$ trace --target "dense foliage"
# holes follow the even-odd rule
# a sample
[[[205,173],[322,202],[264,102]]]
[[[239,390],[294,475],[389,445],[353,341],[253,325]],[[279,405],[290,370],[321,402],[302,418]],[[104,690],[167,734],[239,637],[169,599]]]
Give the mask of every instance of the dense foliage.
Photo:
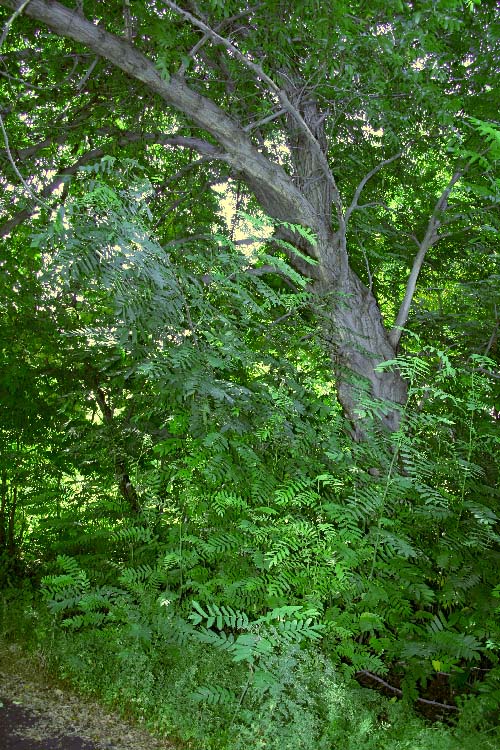
[[[55,17],[70,7],[43,0],[0,2],[2,101],[0,307],[0,634],[36,650],[57,674],[194,748],[439,748],[498,747],[500,689],[499,300],[498,214],[500,138],[493,79],[499,68],[495,2],[333,3],[262,3],[250,8],[238,2],[118,2],[77,4],[71,28]],[[86,17],[104,29],[96,42],[77,36]],[[112,41],[140,67],[127,69],[113,58]],[[189,92],[198,95],[199,114],[189,112]]]

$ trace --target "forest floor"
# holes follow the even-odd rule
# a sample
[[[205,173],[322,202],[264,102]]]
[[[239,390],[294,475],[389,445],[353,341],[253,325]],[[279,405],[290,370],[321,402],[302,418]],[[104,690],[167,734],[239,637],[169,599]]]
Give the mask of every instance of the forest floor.
[[[155,738],[144,729],[106,711],[97,703],[81,698],[50,678],[36,660],[25,655],[16,644],[7,645],[0,642],[0,749],[5,750],[173,750],[176,746],[168,741]]]

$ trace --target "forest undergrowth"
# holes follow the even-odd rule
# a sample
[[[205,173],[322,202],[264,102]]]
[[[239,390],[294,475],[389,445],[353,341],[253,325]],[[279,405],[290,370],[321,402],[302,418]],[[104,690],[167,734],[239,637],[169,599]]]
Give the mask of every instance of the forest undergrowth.
[[[26,552],[24,562],[37,595],[27,578],[25,590],[6,587],[2,596],[1,634],[36,652],[50,669],[81,691],[98,695],[105,703],[146,722],[157,733],[181,738],[189,747],[215,750],[244,748],[447,748],[498,747],[500,607],[497,500],[490,458],[498,447],[497,427],[488,405],[490,360],[476,357],[459,369],[445,353],[428,347],[420,356],[397,361],[411,384],[410,403],[419,407],[404,414],[399,432],[389,436],[374,432],[369,441],[356,445],[346,438],[336,407],[323,396],[303,406],[290,387],[275,395],[281,407],[252,432],[215,434],[185,444],[183,453],[169,460],[170,443],[157,442],[141,485],[157,489],[150,502],[134,519],[124,517],[118,499],[97,514],[91,501],[61,508],[58,518],[40,518],[31,531],[31,555],[35,550],[41,566]]]

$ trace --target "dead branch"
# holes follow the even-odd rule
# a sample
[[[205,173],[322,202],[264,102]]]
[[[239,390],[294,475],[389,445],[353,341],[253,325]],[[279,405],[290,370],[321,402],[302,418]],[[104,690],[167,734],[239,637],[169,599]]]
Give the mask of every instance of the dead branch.
[[[403,696],[403,691],[391,685],[381,678],[367,670],[359,670],[356,674],[356,676],[360,675],[364,675],[380,684],[395,694],[401,697]],[[446,704],[418,697],[416,701],[424,704],[438,707],[453,711],[458,711],[458,707],[448,704]]]

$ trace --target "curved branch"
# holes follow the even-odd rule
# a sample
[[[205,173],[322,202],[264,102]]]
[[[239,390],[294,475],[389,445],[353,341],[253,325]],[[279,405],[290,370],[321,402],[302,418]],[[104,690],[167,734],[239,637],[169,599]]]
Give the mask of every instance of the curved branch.
[[[117,134],[120,139],[118,145],[143,141],[157,143],[161,145],[168,145],[185,147],[194,150],[207,157],[224,159],[224,154],[218,150],[216,146],[206,140],[184,136],[173,136],[162,133],[136,133],[103,127],[95,130],[96,134],[110,137]],[[61,135],[49,138],[22,149],[16,147],[15,152],[17,157],[22,160],[36,155],[42,150],[56,144],[63,145],[67,132],[72,128],[68,128]],[[4,148],[0,153],[0,160],[9,156]]]
[[[384,167],[402,156],[403,151],[401,151],[391,157],[381,162],[365,175],[357,187],[352,201],[345,213],[345,222],[347,227],[348,222],[353,211],[359,207],[358,202],[361,194],[368,181]]]
[[[0,114],[0,128],[5,144],[5,151],[9,162],[14,172],[21,183],[25,191],[29,196],[35,205],[38,204],[45,207],[45,203],[32,189],[28,184],[22,175],[17,166],[12,155],[8,137],[4,124],[2,116]]]
[[[12,24],[19,15],[21,15],[31,0],[25,0],[17,5],[13,14],[7,21],[2,32],[0,39],[0,49],[1,49],[9,33]]]
[[[340,206],[340,194],[326,157],[320,145],[299,111],[294,107],[285,91],[277,85],[271,77],[266,74],[262,67],[246,57],[243,53],[228,40],[220,35],[205,23],[177,5],[171,0],[164,0],[166,5],[176,13],[182,16],[192,24],[196,26],[217,43],[223,46],[250,70],[254,73],[256,77],[266,83],[269,89],[278,99],[283,110],[289,114],[297,123],[309,142],[331,187],[336,205]]]
[[[303,224],[314,228],[317,222],[313,208],[282,167],[259,152],[241,126],[212,101],[191,89],[182,78],[175,74],[167,79],[163,78],[153,62],[131,43],[108,32],[91,22],[79,13],[53,0],[31,0],[24,12],[29,16],[45,23],[60,36],[71,39],[83,44],[124,72],[141,83],[214,137],[226,152],[228,163],[243,176],[247,184],[267,212],[275,218]],[[0,5],[16,10],[22,4],[17,0],[0,0]]]

